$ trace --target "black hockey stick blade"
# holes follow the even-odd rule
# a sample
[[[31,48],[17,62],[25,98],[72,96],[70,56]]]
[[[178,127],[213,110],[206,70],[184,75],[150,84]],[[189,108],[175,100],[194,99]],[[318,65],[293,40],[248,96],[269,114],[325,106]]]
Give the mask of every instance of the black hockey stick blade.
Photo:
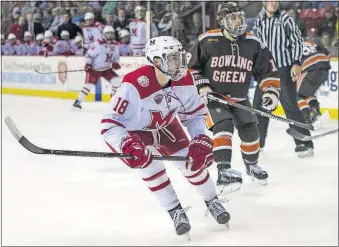
[[[336,129],[319,134],[310,136],[309,135],[305,135],[299,132],[295,129],[294,128],[290,128],[285,131],[294,138],[303,141],[311,141],[315,139],[316,139],[329,135],[337,133],[339,130],[339,129]]]
[[[30,142],[19,130],[15,124],[11,117],[7,116],[5,119],[6,124],[13,135],[18,141],[22,146],[31,152],[37,154],[49,155],[70,156],[88,157],[111,158],[121,158],[128,159],[133,158],[133,156],[121,153],[99,152],[86,151],[66,150],[59,150],[47,149],[39,147]],[[176,161],[187,161],[189,158],[182,156],[153,156],[155,160]]]
[[[76,72],[83,72],[84,70],[85,69],[75,70],[62,71],[46,72],[38,71],[36,68],[34,71],[39,74],[57,74],[61,73]]]
[[[314,126],[312,124],[308,124],[281,117],[256,109],[245,106],[231,101],[226,100],[223,96],[217,93],[210,93],[209,92],[208,97],[211,101],[217,102],[220,107],[222,107],[226,105],[230,105],[246,111],[251,112],[254,114],[256,114],[269,118],[275,119],[275,120],[279,121],[302,128],[310,130],[315,130]]]

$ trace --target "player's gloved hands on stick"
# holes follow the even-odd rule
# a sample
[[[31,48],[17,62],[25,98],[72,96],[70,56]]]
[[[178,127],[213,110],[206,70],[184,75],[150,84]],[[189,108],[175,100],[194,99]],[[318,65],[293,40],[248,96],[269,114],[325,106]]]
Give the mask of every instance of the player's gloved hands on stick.
[[[279,92],[277,89],[273,88],[269,88],[267,89],[266,89],[262,97],[262,108],[267,111],[273,111],[277,108],[279,101]]]
[[[89,72],[93,71],[92,65],[90,64],[86,64],[84,68],[85,72]]]
[[[123,139],[121,145],[121,149],[124,154],[129,154],[135,157],[133,158],[135,159],[126,159],[126,160],[131,168],[144,168],[148,166],[148,165],[152,163],[153,159],[151,152],[147,149],[146,148],[144,144],[138,135],[134,135],[132,136],[128,136]]]
[[[121,67],[119,63],[113,62],[112,64],[112,68],[115,70],[117,70],[121,69]]]
[[[206,104],[208,104],[209,100],[208,102],[208,94],[212,92],[213,92],[213,91],[209,85],[207,85],[199,87],[198,91],[200,96],[201,96],[205,103]]]
[[[203,134],[200,134],[200,135],[191,140],[189,147],[188,156],[190,160],[186,162],[186,168],[191,170],[192,171],[197,171],[203,168],[203,169],[208,167],[212,164],[214,160],[213,151],[213,141],[207,136]]]

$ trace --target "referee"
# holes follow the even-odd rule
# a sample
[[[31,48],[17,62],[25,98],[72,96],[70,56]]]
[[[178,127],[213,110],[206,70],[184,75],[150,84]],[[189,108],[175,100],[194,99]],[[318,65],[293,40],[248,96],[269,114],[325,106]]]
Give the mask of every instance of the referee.
[[[303,49],[301,33],[294,20],[286,14],[281,12],[279,7],[280,3],[276,0],[271,1],[263,1],[264,7],[253,27],[253,32],[269,49],[275,61],[272,66],[276,65],[280,76],[281,89],[280,100],[285,112],[287,118],[301,122],[305,122],[297,104],[297,79],[301,73],[301,61]],[[313,156],[313,142],[304,142],[294,139],[296,146],[295,151],[299,158]],[[258,116],[259,121],[258,125],[260,133],[260,146],[264,149],[269,121],[269,119],[264,117]],[[254,108],[261,109],[262,93],[257,87],[254,98],[253,105]],[[289,125],[300,132],[310,136],[310,131],[300,128]]]

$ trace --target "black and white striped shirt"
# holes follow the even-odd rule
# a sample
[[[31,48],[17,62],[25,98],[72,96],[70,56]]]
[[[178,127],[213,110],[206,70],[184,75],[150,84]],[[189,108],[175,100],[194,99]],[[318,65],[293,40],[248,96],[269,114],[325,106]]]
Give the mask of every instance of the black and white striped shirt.
[[[293,64],[301,65],[302,53],[302,38],[301,33],[298,27],[295,22],[291,17],[284,13],[278,10],[271,18],[267,17],[264,9],[260,14],[253,27],[253,32],[266,46],[270,51],[275,61],[278,68],[289,66]]]

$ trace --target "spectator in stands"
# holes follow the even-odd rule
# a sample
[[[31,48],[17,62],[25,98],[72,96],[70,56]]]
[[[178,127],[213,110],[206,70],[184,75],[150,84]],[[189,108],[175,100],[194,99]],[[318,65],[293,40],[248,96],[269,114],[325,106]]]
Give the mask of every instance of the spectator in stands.
[[[190,48],[190,39],[188,38],[186,29],[184,23],[180,17],[178,15],[173,21],[172,25],[174,37],[181,42],[182,45],[187,52]]]
[[[307,29],[305,23],[299,18],[299,14],[297,10],[295,8],[290,8],[285,10],[288,15],[293,18],[295,22],[299,28],[303,38],[304,37],[307,35]],[[292,7],[292,5],[290,6]]]
[[[117,2],[115,1],[107,1],[103,7],[101,12],[102,16],[105,16],[109,14],[113,16],[115,13],[116,8],[117,4]]]
[[[331,41],[330,37],[328,33],[323,33],[321,39],[321,45],[325,48],[330,52],[331,56],[338,56],[338,52],[337,48],[336,48],[332,46],[331,45]]]
[[[79,24],[83,22],[83,14],[79,13],[77,9],[78,8],[73,7],[75,8],[71,8],[70,14],[72,17],[72,18],[71,22],[75,24],[80,27],[81,25]]]
[[[110,14],[108,14],[104,16],[104,22],[103,22],[106,27],[106,25],[110,26],[113,26],[114,24],[113,16]]]
[[[129,24],[131,21],[130,19],[126,18],[126,12],[125,8],[121,7],[119,7],[117,13],[118,17],[114,20],[113,27],[114,28],[116,33],[116,37],[119,37],[119,31],[123,29],[129,29]]]
[[[49,9],[44,10],[43,15],[41,22],[42,25],[45,30],[49,29],[52,24],[54,17],[52,15],[52,10],[48,8]]]
[[[80,27],[73,23],[72,22],[71,20],[69,11],[66,11],[66,9],[62,16],[63,20],[63,24],[58,27],[57,31],[57,35],[60,39],[61,37],[61,33],[63,30],[67,30],[69,34],[70,39],[74,39],[77,35],[83,34],[81,29],[80,28]]]
[[[59,7],[57,7],[52,10],[52,11],[54,18],[54,19],[49,29],[50,30],[54,33],[57,33],[57,30],[60,25],[62,25],[63,21],[62,18],[62,14],[64,11],[65,10]]]
[[[319,33],[322,35],[324,32],[328,34],[331,40],[332,39],[333,39],[335,31],[336,19],[336,18],[334,15],[334,9],[333,5],[326,5],[325,10],[325,20],[321,21],[319,27]]]
[[[21,38],[22,30],[22,26],[24,23],[24,19],[23,17],[19,17],[18,21],[11,25],[10,30],[9,28],[9,32],[15,34],[15,36],[19,38],[19,40],[23,40]],[[15,20],[14,17],[13,19]]]
[[[197,12],[193,14],[193,25],[190,30],[191,30],[191,33],[192,37],[196,37],[195,38],[199,36],[199,35],[203,33],[202,22],[201,18],[201,14],[198,12]]]
[[[126,14],[126,18],[129,19],[134,19],[135,17],[134,9],[134,5],[131,3],[127,3],[125,6]]]
[[[35,37],[37,34],[45,32],[44,31],[44,29],[40,22],[36,21],[34,21],[32,13],[28,13],[26,16],[26,18],[27,22],[22,26],[22,32],[21,36],[23,40],[24,32],[28,31],[29,32]],[[36,13],[35,15],[37,15]],[[36,19],[36,16],[35,17]]]

